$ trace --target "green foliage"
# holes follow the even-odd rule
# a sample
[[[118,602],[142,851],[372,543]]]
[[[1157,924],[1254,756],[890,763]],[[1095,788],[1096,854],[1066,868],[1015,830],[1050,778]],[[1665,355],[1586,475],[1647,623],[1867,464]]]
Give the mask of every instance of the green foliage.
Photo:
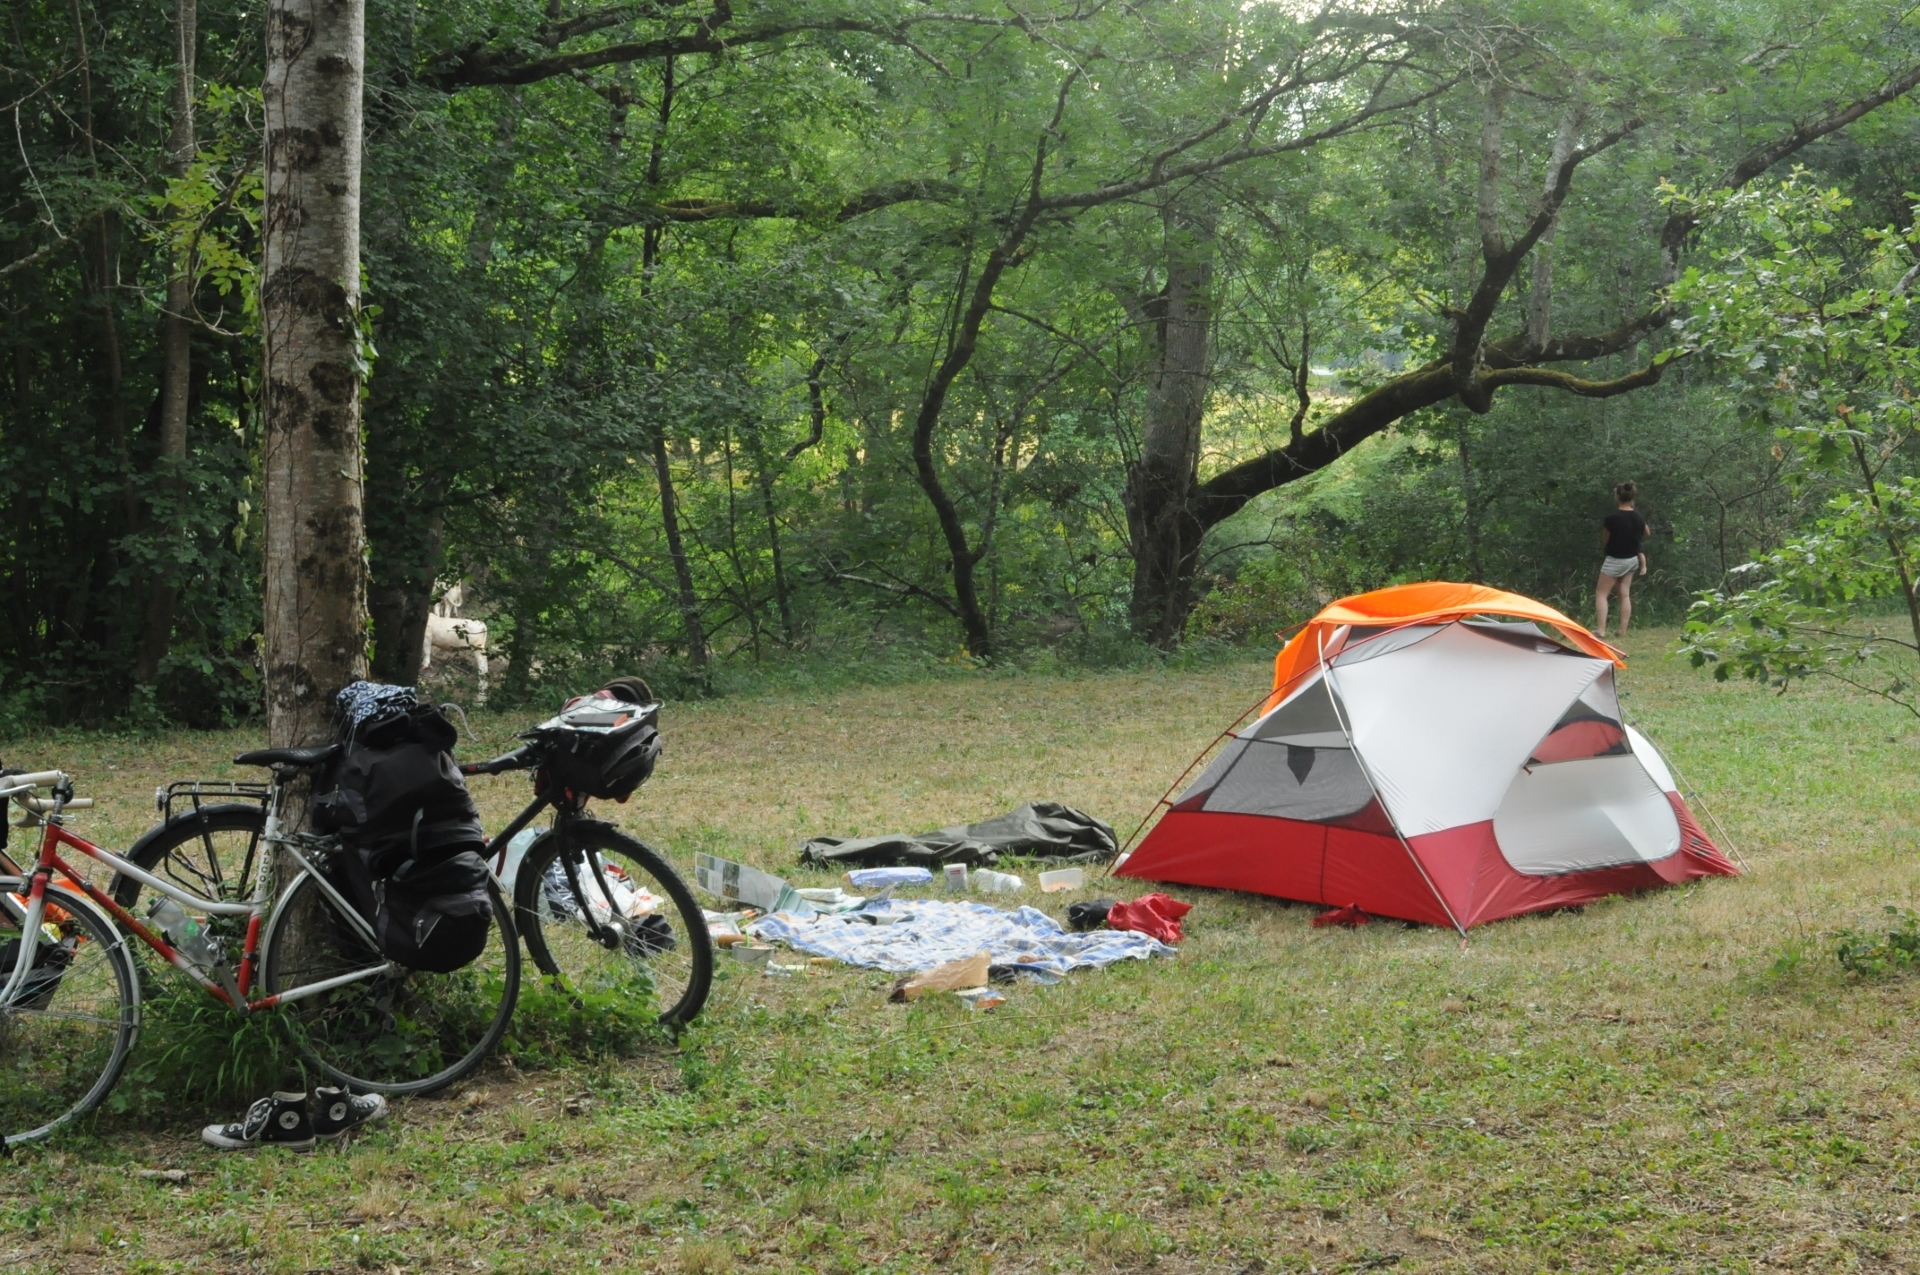
[[[1911,968],[1920,961],[1920,912],[1885,904],[1883,909],[1886,919],[1877,926],[1843,929],[1835,936],[1834,951],[1839,964],[1849,973],[1861,977],[1877,977]]]
[[[1361,131],[1042,218],[1006,272],[936,428],[929,461],[956,508],[1000,659],[1109,664],[1134,660],[1129,476],[1160,387],[1159,329],[1175,257],[1200,263],[1209,328],[1202,478],[1310,432],[1357,396],[1442,354],[1471,280],[1487,57],[1511,83],[1502,177],[1532,190],[1559,122],[1577,105],[1592,132],[1640,120],[1632,139],[1585,162],[1549,249],[1555,334],[1602,333],[1659,300],[1658,183],[1700,186],[1758,141],[1878,86],[1905,62],[1910,19],[1877,0],[1801,5],[1470,8],[1406,3],[1354,14],[1183,0],[1119,8],[1051,1],[1018,16],[980,0],[934,11],[898,0],[751,1],[723,10],[720,51],[623,61],[612,54],[693,38],[702,17],[675,6],[550,13],[542,6],[369,0],[362,221],[369,380],[364,406],[374,671],[403,677],[435,586],[460,580],[506,671],[493,690],[510,702],[634,670],[685,696],[824,666],[944,667],[970,661],[954,624],[954,558],[914,455],[916,411],[991,248],[1028,191],[1042,137],[1046,189],[1085,192],[1106,181],[1318,127],[1376,97],[1419,102]],[[228,0],[201,0],[196,155],[181,174],[168,165],[171,10],[124,0],[26,0],[15,13],[0,82],[20,108],[0,160],[0,436],[0,714],[219,726],[259,710],[259,122],[263,11]],[[1723,396],[1679,363],[1659,390],[1608,402],[1510,387],[1484,417],[1443,409],[1355,450],[1324,480],[1261,498],[1201,546],[1202,607],[1188,631],[1208,641],[1263,641],[1322,596],[1413,577],[1474,575],[1576,606],[1591,587],[1593,526],[1613,480],[1638,477],[1662,535],[1640,605],[1662,615],[1745,560],[1805,533],[1838,481],[1824,470],[1785,490],[1801,451],[1729,428]],[[1890,104],[1804,157],[1887,218],[1907,215],[1895,179],[1913,145],[1906,106]],[[158,459],[159,307],[181,260],[195,279],[189,449],[179,467]],[[181,602],[152,686],[134,686],[152,603],[170,588]],[[1310,89],[1253,107],[1268,76],[1298,58]],[[1504,291],[1490,338],[1525,322],[1533,283]],[[1668,339],[1656,331],[1597,368],[1618,375]],[[550,56],[587,57],[564,74],[520,74]],[[1858,213],[1819,217],[1845,238]]]
[[[1780,688],[1817,674],[1840,677],[1920,714],[1911,686],[1914,656],[1920,655],[1920,496],[1912,445],[1920,421],[1911,397],[1920,365],[1912,330],[1913,234],[1870,230],[1853,237],[1839,228],[1852,201],[1797,174],[1777,187],[1719,200],[1727,240],[1708,267],[1690,269],[1674,290],[1675,302],[1688,310],[1678,351],[1709,357],[1752,424],[1772,435],[1776,454],[1792,454],[1804,475],[1823,477],[1839,487],[1809,531],[1731,572],[1729,586],[1703,592],[1693,606],[1681,649],[1697,667],[1715,665],[1715,677],[1741,676]]]
[[[108,1111],[155,1114],[185,1107],[195,1110],[242,1106],[276,1088],[303,1089],[302,1068],[278,1015],[270,1012],[241,1017],[197,987],[162,972],[143,1001],[141,1035],[122,1078],[107,1100]]]

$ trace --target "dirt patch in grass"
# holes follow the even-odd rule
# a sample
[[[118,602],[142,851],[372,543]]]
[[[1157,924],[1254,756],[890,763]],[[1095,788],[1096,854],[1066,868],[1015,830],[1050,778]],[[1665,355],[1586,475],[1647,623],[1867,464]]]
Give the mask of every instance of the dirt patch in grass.
[[[162,1113],[18,1156],[0,1169],[0,1268],[41,1271],[924,1271],[1169,1271],[1908,1270],[1920,1268],[1920,1061],[1910,1027],[1917,982],[1850,980],[1831,957],[1830,931],[1916,895],[1913,747],[1920,734],[1891,709],[1831,688],[1783,698],[1713,683],[1659,657],[1668,635],[1642,634],[1622,683],[1627,705],[1729,830],[1751,874],[1452,935],[1394,924],[1313,931],[1307,907],[1198,889],[1181,957],[1014,991],[1005,1010],[977,1015],[943,998],[887,1005],[883,975],[846,969],[784,980],[725,964],[711,1011],[674,1052],[531,1073],[496,1067],[454,1093],[409,1104],[352,1146],[311,1156],[219,1157],[193,1142],[200,1113]],[[1198,749],[1261,692],[1265,659],[1195,671],[1053,678],[1006,676],[669,706],[662,773],[612,817],[683,864],[706,849],[790,873],[801,838],[939,827],[1045,797],[1080,806],[1127,830]],[[0,745],[10,764],[63,765],[104,801],[82,829],[121,846],[148,824],[155,783],[222,767],[251,734],[44,737]],[[522,780],[476,784],[492,824],[516,810]],[[521,718],[474,717],[487,746],[504,746]],[[142,1166],[188,1169],[183,1187],[134,1176]],[[1029,896],[1056,913],[1076,896]]]

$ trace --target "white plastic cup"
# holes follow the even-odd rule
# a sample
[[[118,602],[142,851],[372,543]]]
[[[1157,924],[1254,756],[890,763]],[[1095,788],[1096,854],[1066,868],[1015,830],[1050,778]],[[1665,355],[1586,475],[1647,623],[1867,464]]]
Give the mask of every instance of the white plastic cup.
[[[968,870],[966,865],[958,863],[944,864],[944,875],[947,891],[951,893],[965,893],[968,889]]]
[[[1085,874],[1082,868],[1074,867],[1043,872],[1038,875],[1040,889],[1044,892],[1056,892],[1083,887],[1085,880]]]

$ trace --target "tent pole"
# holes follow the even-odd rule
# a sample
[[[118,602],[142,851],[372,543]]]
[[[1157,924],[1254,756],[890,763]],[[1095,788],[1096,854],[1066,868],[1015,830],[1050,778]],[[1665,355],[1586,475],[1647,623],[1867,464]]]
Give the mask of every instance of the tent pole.
[[[1467,939],[1467,932],[1434,884],[1423,865],[1398,827],[1398,821],[1387,807],[1349,726],[1326,658],[1324,637],[1322,633],[1317,653],[1322,673],[1323,683],[1327,688],[1330,702],[1355,759],[1375,798],[1386,815],[1396,837],[1447,917],[1461,936],[1463,947]]]
[[[1168,799],[1186,780],[1193,770],[1259,708],[1271,696],[1269,692],[1256,701],[1200,751],[1142,818],[1107,868],[1106,875],[1111,876],[1113,871],[1125,858],[1155,812],[1170,804]]]
[[[1683,799],[1691,801],[1705,814],[1719,836],[1730,858],[1746,873],[1751,873],[1751,866],[1734,844],[1715,814],[1705,803],[1696,787],[1691,784],[1670,757],[1663,753],[1659,755],[1681,786]],[[1622,703],[1621,710],[1623,722],[1638,731],[1638,723]],[[1642,730],[1641,734],[1651,742],[1651,738]]]

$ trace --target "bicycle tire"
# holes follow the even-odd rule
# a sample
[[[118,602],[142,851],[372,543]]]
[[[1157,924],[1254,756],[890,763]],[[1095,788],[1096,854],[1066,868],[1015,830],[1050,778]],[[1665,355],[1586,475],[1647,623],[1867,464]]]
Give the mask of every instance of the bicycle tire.
[[[123,856],[130,862],[152,874],[173,881],[199,897],[228,901],[246,900],[252,889],[252,876],[265,826],[265,809],[256,803],[222,803],[180,812],[149,829]],[[121,906],[133,912],[145,887],[138,879],[116,872],[107,891]]]
[[[528,951],[543,974],[559,977],[574,990],[643,990],[655,998],[659,1024],[671,1031],[687,1025],[702,1010],[712,986],[713,948],[702,910],[682,878],[659,853],[612,825],[594,820],[571,820],[565,826],[566,849],[576,875],[567,878],[559,831],[551,829],[527,848],[515,881],[515,910]],[[669,902],[626,924],[621,937],[612,943],[595,940],[578,903],[583,896],[601,905],[593,911],[615,912],[599,885],[586,871],[589,851],[621,869],[629,879],[628,884]],[[549,869],[561,867],[560,880],[548,882]],[[665,923],[667,931],[645,924],[652,918]]]
[[[406,970],[282,1004],[279,1011],[302,1055],[326,1075],[356,1091],[398,1095],[428,1094],[455,1082],[478,1067],[506,1034],[517,1001],[521,969],[519,944],[510,909],[495,884],[488,883],[496,922],[481,957],[450,975]],[[337,903],[303,870],[277,903],[265,931],[264,988],[272,995],[385,960],[359,937]],[[296,945],[289,928],[299,917],[310,927]]]
[[[76,939],[72,955],[55,980],[43,977],[37,986],[23,986],[15,1004],[0,1006],[0,1148],[43,1139],[97,1107],[117,1083],[139,1034],[139,984],[123,937],[107,915],[87,899],[57,886],[48,888],[48,902],[66,912],[56,923],[64,938]],[[0,908],[0,949],[21,937],[27,881],[18,877],[0,878],[0,892],[18,897]],[[13,973],[11,961],[0,974],[0,993]]]

